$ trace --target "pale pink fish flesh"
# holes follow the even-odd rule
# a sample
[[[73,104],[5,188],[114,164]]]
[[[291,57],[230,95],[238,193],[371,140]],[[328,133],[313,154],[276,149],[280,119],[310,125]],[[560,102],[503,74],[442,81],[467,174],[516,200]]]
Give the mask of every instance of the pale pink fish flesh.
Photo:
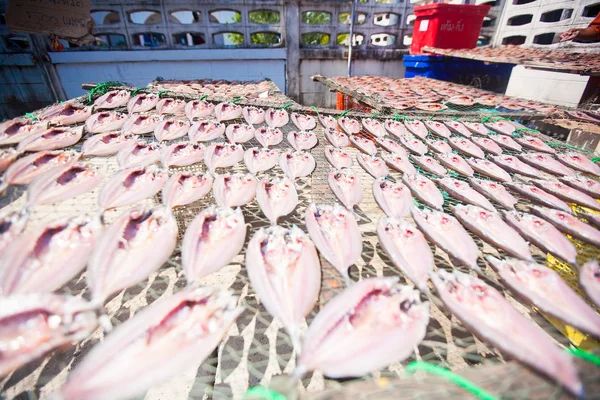
[[[476,171],[481,174],[502,182],[512,182],[512,178],[509,173],[505,171],[496,164],[491,161],[471,158],[466,160],[469,165]]]
[[[219,270],[230,263],[242,250],[244,243],[247,229],[243,214],[240,208],[235,209],[227,207],[221,208],[212,205],[202,211],[195,217],[186,230],[182,243],[182,266],[188,284],[196,285],[200,283],[201,279]]]
[[[348,288],[328,302],[321,310],[309,326],[303,345],[303,350],[293,376],[298,377],[311,370],[319,370],[329,378],[358,377],[371,373],[393,363],[403,361],[409,357],[425,336],[429,318],[429,303],[420,301],[420,293],[411,286],[398,285],[397,278],[375,278],[365,279]]]
[[[497,143],[499,146],[512,151],[521,152],[522,148],[523,147],[511,138],[512,137],[496,134],[498,135],[492,135],[491,134],[490,139]]]
[[[363,248],[361,236],[357,221],[351,211],[337,204],[333,205],[317,205],[313,203],[308,206],[305,213],[305,218],[306,228],[312,240],[323,257],[345,278],[347,283],[351,282],[348,271],[348,268],[356,262],[361,256]]]
[[[416,169],[409,160],[409,157],[405,157],[400,155],[396,153],[388,153],[382,152],[381,156],[384,161],[388,164],[388,166],[397,171],[401,172],[405,174],[414,174],[418,171]]]
[[[570,177],[562,177],[558,179],[565,184],[583,192],[596,199],[600,199],[600,182],[594,179],[587,178],[582,176],[576,176]]]
[[[533,261],[532,255],[530,251],[529,244],[521,237],[517,231],[512,228],[504,221],[499,213],[490,211],[478,206],[458,204],[452,208],[452,212],[461,223],[465,227],[483,240],[515,257],[525,260]]]
[[[427,128],[423,122],[419,120],[415,120],[407,121],[405,119],[404,124],[409,131],[414,135],[422,139],[426,138],[428,134],[428,132]]]
[[[131,204],[145,199],[154,195],[160,191],[168,179],[168,173],[154,165],[149,167],[134,167],[119,171],[113,175],[103,184],[98,197],[98,203],[102,210],[106,210]]]
[[[585,223],[576,217],[562,211],[543,207],[533,206],[528,210],[533,214],[544,219],[554,225],[557,229],[582,241],[600,247],[600,231]]]
[[[474,143],[480,147],[483,151],[493,155],[501,155],[503,152],[502,148],[495,142],[489,138],[485,138],[473,136],[471,139]]]
[[[451,153],[440,153],[436,155],[436,156],[440,163],[446,167],[451,169],[465,176],[470,177],[474,176],[474,171],[470,165],[465,159],[457,154]]]
[[[161,162],[165,167],[176,166],[186,166],[199,163],[203,160],[204,156],[205,147],[202,143],[180,142],[162,147],[160,151],[160,158]]]
[[[479,249],[473,239],[455,217],[440,211],[422,211],[414,207],[411,211],[414,220],[421,231],[428,239],[445,252],[446,252],[455,266],[462,265],[476,271],[480,270],[477,261],[479,254]]]
[[[325,136],[328,141],[334,146],[340,148],[346,147],[350,146],[350,142],[348,136],[342,132],[333,129],[325,128]]]
[[[541,176],[538,170],[524,163],[515,156],[507,155],[502,155],[498,156],[491,156],[492,160],[501,167],[509,171],[514,173],[519,174],[530,177],[538,178]]]
[[[257,125],[263,123],[265,120],[265,111],[262,109],[254,107],[243,107],[242,114],[247,124],[252,125]]]
[[[149,143],[140,140],[131,143],[119,151],[116,156],[118,164],[121,168],[131,168],[133,167],[150,165],[160,160],[161,146],[156,143]]]
[[[252,147],[245,151],[244,157],[244,161],[247,168],[250,173],[255,174],[259,172],[265,171],[270,169],[276,165],[280,156],[280,152],[277,150],[265,148]]]
[[[136,95],[130,99],[127,105],[128,112],[129,114],[144,112],[152,110],[157,104],[160,99],[158,95],[153,93],[145,94],[146,93],[141,93]]]
[[[600,266],[597,260],[592,259],[585,263],[579,270],[579,284],[584,290],[587,295],[593,302],[596,306],[600,307]]]
[[[278,144],[283,141],[283,133],[280,129],[276,128],[266,127],[261,127],[255,130],[255,136],[258,142],[264,147],[273,146]]]
[[[84,122],[91,116],[92,107],[87,107],[79,106],[69,103],[59,104],[52,112],[41,114],[39,119],[42,121],[47,121],[52,124],[59,125],[71,125]]]
[[[410,174],[405,173],[402,178],[402,182],[409,188],[414,197],[415,197],[430,207],[438,210],[442,210],[444,199],[443,195],[432,181],[424,176],[416,173]]]
[[[101,305],[111,295],[145,280],[150,274],[158,269],[164,264],[175,249],[177,238],[178,230],[176,221],[170,210],[164,207],[149,208],[138,206],[123,213],[113,222],[108,226],[98,240],[88,264],[86,280],[91,291],[93,304]]]
[[[408,154],[404,147],[397,142],[391,139],[387,138],[375,138],[377,144],[378,144],[386,150],[391,153],[395,153],[400,155],[404,157],[408,157]]]
[[[438,121],[425,121],[425,124],[429,131],[438,136],[445,138],[450,138],[451,134],[450,130],[442,123]]]
[[[238,144],[224,143],[213,143],[206,148],[204,155],[204,161],[207,168],[211,171],[213,171],[217,168],[223,168],[233,166],[242,160],[244,156],[244,150],[242,146]]]
[[[158,114],[181,114],[185,111],[186,103],[184,100],[175,99],[171,98],[165,98],[158,101],[155,107]]]
[[[472,122],[465,122],[464,124],[472,133],[484,136],[488,136],[488,130],[482,123]]]
[[[568,152],[566,153],[561,153],[556,156],[560,162],[579,171],[592,174],[596,176],[600,176],[600,167],[590,160],[590,159],[583,155],[575,152]]]
[[[457,137],[451,137],[449,140],[449,145],[458,151],[468,156],[477,158],[484,159],[485,157],[483,150],[474,143],[468,139],[461,138]]]
[[[93,222],[83,217],[73,217],[55,221],[25,235],[14,241],[0,260],[0,296],[11,296],[16,294],[39,293],[49,293],[58,289],[80,273],[84,268],[90,256],[96,240],[101,231],[100,221]]]
[[[384,177],[389,175],[389,169],[386,164],[384,160],[380,157],[376,155],[367,155],[360,153],[356,155],[357,163],[368,173],[375,178]]]
[[[572,213],[571,209],[568,204],[555,196],[535,186],[526,184],[516,183],[506,183],[505,186],[521,195],[522,196],[536,203],[538,203],[544,206],[564,211],[568,213]]]
[[[105,111],[103,112],[97,113],[90,116],[85,122],[85,126],[87,131],[93,133],[103,133],[118,130],[122,128],[128,118],[127,114],[123,114],[116,112]]]
[[[353,162],[351,153],[343,149],[337,148],[329,145],[325,147],[324,152],[326,160],[336,169],[346,168],[350,168]]]
[[[569,240],[555,227],[550,223],[545,220],[534,215],[515,211],[505,212],[505,218],[508,224],[514,227],[526,239],[539,248],[570,264],[577,266],[577,250]]]
[[[384,251],[403,274],[420,290],[425,293],[430,293],[427,284],[430,274],[434,268],[434,257],[430,247],[422,233],[417,229],[415,225],[403,219],[386,217],[380,217],[377,227],[377,232],[380,243]]]
[[[330,116],[318,114],[319,123],[324,127],[325,131],[327,131],[331,129],[336,130],[338,126],[337,120],[332,116]]]
[[[424,155],[422,156],[418,156],[412,155],[411,158],[417,165],[426,171],[434,175],[442,177],[446,175],[448,171],[437,161],[433,158],[429,156]]]
[[[112,90],[97,98],[94,103],[95,110],[106,109],[114,109],[119,107],[126,106],[126,105],[130,99],[130,92],[127,90]]]
[[[196,118],[206,118],[213,115],[215,107],[214,104],[205,101],[199,100],[194,100],[187,103],[185,107],[185,114],[189,120],[193,120]]]
[[[253,200],[256,194],[258,183],[255,177],[250,174],[237,173],[233,174],[226,173],[226,174],[216,175],[213,186],[213,194],[216,204],[221,207],[236,207],[248,204]]]
[[[14,144],[19,142],[29,136],[40,133],[48,129],[48,122],[33,122],[32,120],[25,118],[16,118],[0,124],[0,145]]]
[[[309,115],[303,115],[295,113],[291,113],[291,119],[294,124],[299,130],[304,131],[308,131],[314,129],[316,126],[316,122],[315,118]]]
[[[132,114],[123,126],[122,130],[127,133],[136,134],[142,134],[154,132],[154,130],[159,123],[163,120],[163,116],[154,114]]]
[[[354,135],[349,137],[350,142],[361,151],[367,154],[372,155],[377,153],[377,148],[375,144],[372,140],[359,136]]]
[[[25,185],[31,183],[35,178],[56,167],[76,162],[79,158],[81,154],[71,151],[42,151],[31,154],[16,161],[7,169],[2,178],[2,184],[0,184],[0,193],[8,185]]]
[[[406,128],[405,126],[402,122],[391,120],[390,121],[389,119],[385,121],[384,126],[387,131],[391,134],[396,137],[400,137],[408,134],[409,133]]]
[[[237,298],[226,292],[214,288],[202,287],[200,288],[187,288],[171,296],[166,296],[140,311],[130,320],[122,324],[91,350],[70,374],[66,384],[60,390],[58,397],[64,400],[89,399],[100,399],[123,400],[142,395],[151,387],[165,382],[204,361],[216,348],[229,328],[244,309],[236,307]],[[151,371],[147,371],[149,365],[152,365]]]
[[[370,133],[376,137],[380,138],[385,136],[387,132],[383,124],[377,120],[375,119],[367,118],[363,118],[362,120],[362,124],[365,129]]]
[[[199,120],[192,125],[189,129],[188,134],[190,141],[195,142],[204,142],[213,140],[221,137],[224,133],[226,128],[225,124],[219,122],[207,120]]]
[[[512,133],[516,130],[515,126],[508,122],[500,121],[496,122],[490,123],[485,123],[484,126],[489,129],[499,134],[506,135],[512,135]]]
[[[171,176],[162,189],[162,198],[164,206],[171,208],[187,205],[199,200],[209,193],[212,187],[213,179],[211,175],[207,173],[202,175],[182,172],[178,172]]]
[[[563,279],[557,272],[545,266],[530,262],[513,259],[502,260],[489,256],[485,258],[498,273],[501,279],[511,290],[543,312],[548,314],[596,338],[600,338],[600,317]]]
[[[357,120],[347,117],[342,117],[337,120],[339,126],[347,135],[351,136],[358,133],[362,130],[362,126],[361,125]]]
[[[402,182],[393,182],[384,177],[376,178],[372,187],[373,195],[380,208],[390,217],[404,218],[410,215],[410,210],[413,204],[412,196],[409,189]]]
[[[429,138],[425,140],[427,147],[436,153],[451,153],[452,151],[452,146],[451,148],[447,141],[437,139]]]
[[[555,154],[556,150],[549,146],[542,140],[536,137],[526,135],[522,137],[514,139],[518,143],[524,147],[533,150],[546,153]]]
[[[283,109],[277,110],[269,107],[265,114],[265,123],[271,128],[279,128],[285,126],[289,121],[289,115],[287,111]]]
[[[296,351],[300,351],[300,330],[302,322],[305,316],[312,311],[318,299],[321,285],[321,268],[319,258],[315,246],[307,235],[300,229],[294,225],[291,229],[275,226],[258,230],[249,242],[246,254],[246,270],[251,283],[261,302],[269,313],[276,319],[280,321],[288,334]]]
[[[238,124],[229,124],[225,130],[225,134],[228,140],[233,143],[244,143],[250,140],[255,137],[255,130],[252,125]]]
[[[17,158],[20,154],[16,149],[12,148],[7,148],[3,149],[0,149],[0,172],[4,172],[10,165],[15,162]]]
[[[554,343],[553,339],[535,324],[528,320],[507,301],[502,294],[478,278],[456,271],[451,274],[443,269],[432,275],[431,279],[441,299],[446,306],[464,325],[481,339],[489,343],[518,360],[552,378],[578,396],[583,394],[583,387],[579,379],[577,370],[571,357]]]
[[[157,124],[154,130],[154,135],[157,140],[161,141],[172,140],[177,139],[186,135],[190,128],[190,122],[182,120],[167,119],[162,121]]]
[[[424,155],[427,151],[427,146],[421,141],[409,135],[407,135],[399,138],[401,144],[405,147],[412,153],[419,155]]]
[[[445,125],[453,132],[464,137],[470,138],[472,135],[468,128],[459,121],[444,121]]]
[[[77,196],[95,189],[102,181],[104,177],[98,170],[90,165],[76,163],[57,167],[41,175],[32,181],[27,190],[27,196],[26,207],[43,204],[51,204],[63,201]]]
[[[566,202],[578,204],[578,205],[592,209],[596,211],[600,211],[600,203],[590,196],[578,190],[559,182],[555,182],[540,180],[532,180],[531,182],[536,186]]]
[[[328,175],[328,183],[332,191],[344,206],[351,209],[362,201],[362,188],[360,179],[355,172],[348,168],[341,168],[343,169],[330,171]]]
[[[90,311],[90,304],[81,298],[51,294],[36,293],[36,294],[17,295],[0,298],[0,323],[2,327],[0,334],[0,346],[3,350],[0,362],[0,378],[31,361],[35,360],[56,349],[73,345],[85,339],[97,328],[98,324],[95,311]]]
[[[29,217],[27,210],[23,210],[20,212],[12,212],[0,211],[0,256],[2,256],[5,251],[22,233],[25,227]]]
[[[438,185],[452,197],[462,202],[478,206],[490,211],[496,211],[494,206],[482,195],[476,191],[467,183],[450,177],[447,177],[442,179],[437,180]]]
[[[469,178],[472,187],[480,193],[499,204],[503,207],[509,210],[514,209],[514,205],[517,203],[517,199],[509,193],[507,189],[501,184],[491,181],[474,178]]]
[[[290,131],[287,136],[287,140],[292,146],[296,150],[308,150],[316,146],[318,141],[315,133],[311,131],[302,131],[298,132],[294,131]]]
[[[291,179],[295,179],[298,177],[304,177],[310,175],[316,167],[316,163],[313,156],[309,152],[288,150],[282,154],[279,159],[279,165],[285,175]]]
[[[22,152],[34,152],[50,150],[55,150],[65,148],[75,144],[82,138],[83,132],[83,126],[72,128],[68,128],[54,127],[37,134],[29,136],[21,141],[17,147],[17,151]]]

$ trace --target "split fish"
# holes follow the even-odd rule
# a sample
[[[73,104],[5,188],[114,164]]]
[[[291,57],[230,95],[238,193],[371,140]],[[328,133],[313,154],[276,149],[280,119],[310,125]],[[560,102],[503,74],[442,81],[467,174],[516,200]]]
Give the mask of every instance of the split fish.
[[[444,202],[444,198],[442,194],[436,186],[431,180],[420,174],[404,174],[401,181],[409,188],[414,197],[415,197],[430,207],[441,211]]]
[[[209,193],[212,187],[213,179],[211,175],[207,173],[202,175],[183,172],[178,172],[170,177],[165,184],[162,190],[162,201],[165,206],[171,208],[187,205],[199,200]]]
[[[482,123],[472,122],[465,122],[464,124],[472,133],[484,136],[488,136],[488,130]]]
[[[265,177],[260,181],[256,190],[256,199],[264,215],[275,225],[279,217],[287,215],[293,212],[298,203],[298,194],[294,186],[294,182],[287,177],[277,178],[271,178]]]
[[[201,100],[192,100],[186,104],[185,110],[185,114],[190,121],[196,118],[202,119],[213,115],[215,107],[214,104]]]
[[[559,230],[573,237],[596,246],[600,247],[600,231],[585,223],[576,217],[562,211],[544,207],[532,206],[529,210],[531,213],[547,221],[553,225]]]
[[[438,121],[425,121],[425,124],[429,131],[438,136],[445,138],[450,138],[451,134],[450,130],[442,123]]]
[[[458,151],[468,156],[481,159],[485,159],[485,155],[481,148],[474,143],[468,139],[461,138],[455,137],[451,137],[449,140],[449,145]]]
[[[261,127],[255,130],[255,137],[258,142],[264,147],[273,146],[277,145],[283,141],[283,133],[280,129],[276,128],[266,127]]]
[[[316,136],[314,132],[310,131],[299,131],[301,132],[290,131],[287,136],[287,140],[292,146],[296,150],[308,150],[316,146],[318,141]]]
[[[458,121],[444,121],[445,125],[453,132],[464,137],[470,138],[472,135],[468,128],[460,122]]]
[[[594,179],[587,178],[582,176],[569,176],[558,178],[561,182],[573,188],[585,193],[590,196],[596,199],[600,199],[600,182]]]
[[[150,165],[160,160],[161,151],[162,147],[157,143],[149,143],[140,140],[131,143],[123,148],[117,153],[116,157],[118,164],[121,168],[131,168],[133,167]]]
[[[446,167],[451,169],[465,176],[470,177],[474,176],[474,171],[470,165],[466,160],[457,154],[451,153],[442,153],[436,155],[436,156],[440,163]]]
[[[384,125],[385,129],[392,135],[396,137],[400,137],[409,134],[409,133],[405,126],[402,122],[386,119]]]
[[[21,141],[17,147],[17,151],[22,152],[36,152],[50,150],[56,150],[68,147],[74,145],[82,138],[83,132],[83,126],[72,128],[68,128],[54,127],[37,134],[29,136]]]
[[[340,117],[337,121],[339,126],[347,135],[351,136],[358,133],[362,130],[362,127],[360,123],[356,120],[348,117]]]
[[[384,160],[380,157],[376,155],[367,155],[360,153],[356,155],[357,163],[368,173],[375,178],[384,177],[389,174],[389,170]]]
[[[17,158],[20,154],[16,149],[12,148],[7,148],[3,149],[0,149],[0,172],[4,172],[11,165],[15,162]]]
[[[428,132],[427,128],[423,122],[419,120],[406,120],[405,119],[404,124],[409,131],[414,135],[422,139],[426,138],[428,134]]]
[[[220,207],[236,207],[245,205],[252,201],[255,197],[258,184],[257,179],[252,175],[239,173],[233,174],[226,173],[226,174],[216,175],[213,186],[213,194],[216,204]]]
[[[87,165],[78,163],[60,166],[52,169],[41,175],[32,181],[27,190],[27,194],[26,207],[43,204],[51,204],[60,202],[90,191],[96,188],[102,181],[104,177],[97,168]]]
[[[252,125],[236,124],[229,124],[225,130],[225,134],[228,140],[233,143],[244,143],[254,138],[255,136],[255,130]]]
[[[416,174],[417,172],[416,168],[412,164],[409,160],[409,157],[402,156],[396,153],[388,153],[382,152],[381,157],[391,168],[404,174]]]
[[[98,198],[98,203],[102,210],[106,210],[122,206],[128,205],[152,196],[159,192],[167,181],[168,177],[167,172],[156,166],[150,166],[148,167],[136,167],[120,170],[110,177],[102,186]]]
[[[517,152],[521,152],[522,148],[523,147],[511,138],[511,137],[503,135],[492,135],[491,134],[490,139],[497,143],[499,146],[512,151]]]
[[[426,171],[434,175],[442,177],[446,175],[448,171],[437,161],[433,158],[425,155],[421,156],[416,156],[412,155],[411,158],[417,165]]]
[[[405,147],[412,153],[419,155],[424,155],[427,151],[427,146],[420,140],[408,135],[399,138],[401,144]]]
[[[498,156],[491,156],[492,160],[501,167],[511,172],[518,174],[524,175],[530,177],[539,178],[540,174],[538,170],[524,163],[514,156],[508,155],[502,155]]]
[[[515,211],[505,213],[506,222],[520,232],[523,237],[542,250],[551,253],[556,257],[570,264],[577,266],[577,251],[571,242],[557,229],[551,224],[545,220],[531,214],[521,213]]]
[[[488,123],[484,124],[484,126],[493,131],[499,134],[504,135],[510,136],[516,129],[516,127],[509,122],[502,121],[498,121],[496,122]]]
[[[507,301],[502,294],[481,280],[470,275],[456,271],[451,274],[443,269],[432,275],[431,279],[442,301],[448,308],[464,325],[481,339],[489,343],[518,360],[552,378],[578,396],[583,394],[583,386],[578,377],[578,373],[571,356],[555,344],[552,338],[536,325],[528,320]]]
[[[190,141],[195,142],[204,142],[213,140],[221,137],[224,133],[226,128],[225,124],[219,122],[206,120],[199,120],[194,123],[189,129],[188,134]]]
[[[368,118],[363,118],[362,120],[362,124],[365,129],[374,136],[380,138],[385,136],[387,132],[383,124],[377,120],[376,119]]]
[[[408,157],[408,154],[404,147],[397,142],[391,139],[387,138],[375,138],[377,144],[378,144],[386,150],[391,153],[395,153],[401,155],[399,156]]]
[[[316,122],[315,118],[309,115],[304,115],[293,112],[291,115],[291,119],[295,126],[301,131],[310,131],[316,127]]]
[[[142,134],[154,132],[154,130],[159,123],[163,120],[163,116],[154,114],[132,114],[122,127],[122,130],[127,133],[136,134]]]
[[[313,156],[309,152],[287,150],[279,157],[279,165],[285,175],[291,179],[295,179],[298,177],[304,177],[310,175],[316,167],[316,164]]]
[[[128,118],[128,115],[116,112],[105,111],[93,114],[85,121],[85,126],[87,131],[93,133],[103,133],[118,130],[122,128]]]
[[[483,151],[493,155],[501,155],[503,152],[502,148],[495,142],[489,138],[485,138],[473,136],[471,139],[474,143],[480,147]]]
[[[559,209],[568,213],[572,213],[569,205],[555,196],[539,188],[532,185],[517,183],[508,183],[504,185],[522,196],[532,201],[540,204],[544,206],[556,209]]]
[[[14,144],[17,143],[31,135],[37,134],[47,130],[48,126],[48,122],[34,122],[27,118],[17,118],[0,123],[0,145]]]
[[[259,229],[249,241],[246,258],[246,269],[251,283],[262,304],[273,317],[280,321],[290,337],[295,350],[300,352],[300,329],[304,317],[310,313],[318,300],[321,284],[321,270],[319,258],[315,246],[308,236],[300,229],[294,225],[289,229],[278,226]]]
[[[18,212],[12,212],[0,211],[0,256],[2,256],[5,250],[19,237],[20,237],[25,227],[29,217],[29,213],[25,210]]]
[[[306,208],[305,217],[306,228],[313,242],[323,257],[345,278],[347,283],[351,282],[348,271],[348,268],[356,262],[361,256],[363,247],[362,240],[358,224],[352,212],[339,205],[317,205],[313,203]]]
[[[425,293],[430,293],[427,284],[430,274],[434,269],[434,257],[430,247],[421,231],[418,230],[415,225],[403,219],[386,217],[380,217],[377,227],[377,232],[380,243],[385,252],[402,273],[420,290]]]
[[[323,127],[325,131],[327,131],[331,129],[336,130],[338,126],[337,120],[332,116],[318,114],[318,118],[320,123]]]
[[[413,204],[411,193],[407,186],[400,182],[393,182],[383,177],[375,178],[372,188],[374,198],[381,209],[390,217],[402,218],[405,217],[410,216],[410,210]]]
[[[571,176],[575,175],[575,172],[561,163],[551,156],[543,153],[530,152],[528,153],[523,153],[518,157],[524,162],[547,173],[560,176]]]
[[[223,168],[235,165],[244,158],[244,150],[242,146],[243,145],[227,143],[213,143],[206,148],[204,155],[204,161],[207,168],[211,171],[213,171],[217,168]]]
[[[499,204],[503,207],[509,210],[514,209],[514,205],[517,203],[517,199],[509,193],[507,189],[501,184],[491,181],[474,178],[469,178],[469,181],[474,189],[485,196],[489,199],[494,201]]]
[[[372,155],[377,153],[377,148],[373,141],[369,139],[359,136],[350,136],[349,139],[351,143],[361,151],[367,154]]]
[[[580,153],[572,152],[568,152],[564,153],[561,153],[556,156],[558,160],[567,166],[583,172],[591,174],[596,176],[600,176],[600,167],[593,162],[588,158]]]
[[[219,122],[233,120],[242,117],[242,107],[236,104],[230,103],[221,103],[216,105],[214,109],[214,113],[216,117]]]
[[[340,148],[349,146],[350,142],[348,136],[342,132],[327,128],[326,127],[325,131],[325,136],[328,141],[334,146]]]
[[[255,174],[259,172],[265,171],[270,169],[276,165],[278,160],[280,156],[280,152],[277,150],[265,148],[252,147],[245,151],[244,156],[244,161],[247,168],[250,173]]]
[[[555,182],[540,180],[532,180],[532,183],[536,186],[566,202],[578,204],[578,205],[592,209],[596,211],[600,211],[600,204],[592,197],[578,190],[559,182]]]
[[[70,103],[64,103],[52,107],[41,113],[39,117],[40,121],[47,121],[51,124],[58,125],[71,125],[84,122],[91,116],[92,110],[92,106],[86,107],[77,105]]]
[[[287,111],[282,109],[276,110],[270,107],[265,114],[265,122],[269,127],[273,129],[282,127],[288,124],[289,120],[289,115]]]
[[[2,178],[2,182],[0,185],[0,193],[9,185],[25,185],[30,183],[37,177],[52,169],[62,165],[72,164],[78,160],[81,154],[71,151],[42,151],[31,154],[16,161],[6,170]]]
[[[490,211],[496,211],[493,205],[482,195],[470,187],[468,183],[449,177],[437,180],[438,185],[449,194],[449,195],[462,202],[478,206]]]
[[[141,93],[132,97],[127,104],[128,114],[138,113],[145,112],[149,111],[155,107],[159,100],[159,95],[152,93],[147,94]]]
[[[466,160],[469,165],[476,171],[481,174],[496,180],[503,182],[513,182],[510,174],[505,171],[496,164],[491,161],[471,158]]]
[[[251,107],[243,107],[242,114],[247,124],[251,125],[255,125],[262,124],[265,120],[265,111],[259,108],[249,106]]]
[[[94,107],[96,110],[107,109],[114,109],[119,107],[126,106],[130,98],[130,92],[127,90],[112,90],[97,98],[94,102]]]
[[[581,267],[579,271],[579,283],[586,293],[596,306],[600,307],[600,266],[597,260],[590,260]]]
[[[169,98],[165,98],[158,101],[155,107],[158,114],[180,114],[185,111],[186,103],[184,100]]]
[[[199,213],[188,226],[182,241],[182,266],[187,282],[192,285],[198,285],[203,278],[219,270],[230,263],[242,250],[244,243],[247,229],[243,214],[240,208],[233,209],[228,207],[222,208],[212,205]]]
[[[188,121],[180,120],[169,119],[165,119],[157,124],[154,130],[154,135],[158,141],[164,141],[177,139],[186,135],[190,128],[190,124]]]
[[[429,138],[425,140],[427,147],[436,153],[450,153],[452,152],[452,148],[446,141],[442,140]]]
[[[202,143],[178,142],[167,146],[162,147],[160,151],[160,161],[165,167],[178,166],[186,166],[199,163],[203,160],[204,156],[205,147]]]
[[[328,175],[328,183],[332,191],[345,207],[351,209],[362,201],[362,188],[359,177],[357,176],[355,172],[348,168],[341,168],[343,169],[330,171]]]
[[[337,169],[346,168],[350,168],[352,165],[352,156],[350,152],[346,150],[327,145],[324,150],[325,158],[333,167]]]
[[[549,146],[542,140],[538,138],[533,136],[526,135],[520,138],[515,138],[516,142],[526,148],[540,152],[555,154],[556,150]]]

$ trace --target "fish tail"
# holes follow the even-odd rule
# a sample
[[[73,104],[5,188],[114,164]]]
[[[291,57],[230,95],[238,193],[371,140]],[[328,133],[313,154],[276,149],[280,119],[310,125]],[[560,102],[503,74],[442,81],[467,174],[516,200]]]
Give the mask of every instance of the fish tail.
[[[0,183],[0,194],[4,194],[5,190],[7,189],[9,185],[2,180]]]
[[[295,368],[290,376],[292,380],[298,381],[302,379],[304,375],[308,372],[308,370],[305,365],[300,364]]]

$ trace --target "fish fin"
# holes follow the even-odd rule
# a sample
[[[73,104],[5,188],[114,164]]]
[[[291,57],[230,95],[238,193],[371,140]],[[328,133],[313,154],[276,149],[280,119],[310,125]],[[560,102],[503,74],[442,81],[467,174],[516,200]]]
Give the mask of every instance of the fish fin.
[[[7,189],[9,185],[3,181],[1,182],[0,183],[0,194],[2,194],[3,195],[6,190]]]

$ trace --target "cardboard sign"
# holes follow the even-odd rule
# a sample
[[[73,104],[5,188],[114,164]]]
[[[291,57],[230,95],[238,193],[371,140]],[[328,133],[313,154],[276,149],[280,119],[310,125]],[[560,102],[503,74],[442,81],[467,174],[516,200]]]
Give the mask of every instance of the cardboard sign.
[[[90,13],[91,0],[9,0],[6,15],[7,24],[9,29],[13,31],[54,35],[66,38],[79,38],[84,36],[91,30]]]

